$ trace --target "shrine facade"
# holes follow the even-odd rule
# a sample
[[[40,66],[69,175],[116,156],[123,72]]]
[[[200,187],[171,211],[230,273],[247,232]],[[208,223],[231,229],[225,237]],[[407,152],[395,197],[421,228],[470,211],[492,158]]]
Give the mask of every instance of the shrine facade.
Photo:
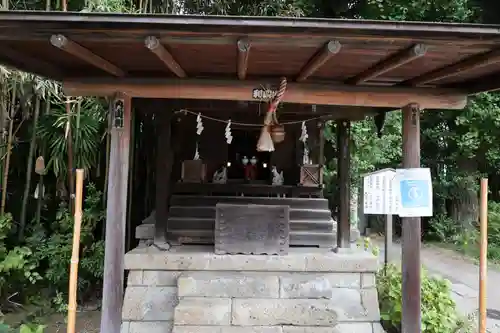
[[[350,123],[373,116],[382,132],[386,111],[403,110],[403,168],[420,167],[420,110],[465,108],[469,94],[500,89],[498,51],[500,28],[492,26],[427,23],[281,18],[18,12],[0,12],[0,63],[62,82],[65,94],[72,96],[108,96],[112,116],[101,331],[106,333],[161,332],[188,333],[309,333],[336,332],[375,333],[381,331],[375,277],[377,257],[352,245],[357,235],[350,222]],[[403,332],[420,332],[420,218],[403,218]],[[337,141],[338,211],[334,217],[322,192],[325,149],[323,130],[327,121],[335,122]],[[128,217],[137,196],[130,186],[149,177],[154,174],[154,206],[134,220]],[[136,138],[154,133],[155,161],[141,160],[136,153]],[[126,240],[136,224],[137,247],[125,254]],[[152,128],[133,126],[132,118],[149,114]],[[131,163],[154,165],[139,177],[129,170]]]

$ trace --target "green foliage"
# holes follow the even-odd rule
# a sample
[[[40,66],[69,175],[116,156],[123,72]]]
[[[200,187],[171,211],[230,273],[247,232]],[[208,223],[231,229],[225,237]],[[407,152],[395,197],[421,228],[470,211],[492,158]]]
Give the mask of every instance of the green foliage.
[[[422,318],[422,333],[453,333],[463,328],[463,322],[457,313],[454,302],[450,295],[450,285],[448,281],[444,279],[429,276],[424,270],[422,276],[421,294],[422,300],[421,308]],[[381,269],[377,275],[377,287],[382,321],[388,326],[399,329],[401,325],[402,297],[402,274],[400,269],[394,265],[388,265],[385,270]]]
[[[70,213],[66,204],[62,202],[56,215],[56,219],[51,225],[49,231],[39,227],[35,230],[28,240],[33,252],[32,261],[42,268],[40,273],[44,278],[43,283],[53,291],[55,296],[54,303],[59,308],[65,308],[61,304],[62,296],[66,294],[69,278],[69,268],[72,252],[73,230],[73,217]],[[79,264],[78,285],[79,291],[86,291],[92,286],[99,285],[103,277],[104,242],[95,239],[94,233],[97,226],[104,220],[104,212],[102,208],[102,193],[92,184],[88,184],[82,218],[80,242],[81,254]]]
[[[20,246],[8,247],[6,241],[13,224],[12,216],[9,214],[0,215],[0,310],[1,308],[1,303],[8,297],[14,294],[14,286],[17,284],[29,283],[33,284],[40,279],[40,275],[34,270],[38,267],[30,261],[33,252],[29,248]]]
[[[2,323],[0,323],[0,333],[44,333],[46,327],[45,325],[31,324],[23,324],[18,328],[20,329],[15,329],[6,324]]]
[[[58,177],[66,178],[67,174],[67,152],[68,126],[71,126],[71,130],[73,145],[74,167],[89,170],[96,166],[100,147],[102,129],[105,123],[106,115],[105,109],[99,100],[95,99],[83,99],[85,100],[73,102],[71,112],[67,114],[64,103],[57,103],[49,114],[43,117],[40,121],[37,134],[42,142],[48,149],[49,160],[46,164],[46,170],[50,170]]]

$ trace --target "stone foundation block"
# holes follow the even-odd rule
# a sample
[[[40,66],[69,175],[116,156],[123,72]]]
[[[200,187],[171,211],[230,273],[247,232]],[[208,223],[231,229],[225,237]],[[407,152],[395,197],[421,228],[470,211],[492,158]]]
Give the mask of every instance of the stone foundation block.
[[[143,271],[141,270],[132,270],[134,271],[130,271],[127,278],[127,285],[132,286],[143,285],[143,280],[142,282],[143,276]]]
[[[209,326],[216,325],[221,326],[230,325],[231,311],[231,299],[227,298],[202,298],[191,297],[187,298],[182,298],[181,300],[175,309],[174,318],[174,325],[205,325]]]
[[[288,272],[344,272],[351,273],[376,272],[378,265],[377,258],[372,254],[361,250],[357,253],[339,254],[332,252],[305,252],[298,249],[290,249],[290,253],[285,256],[230,255],[214,255],[212,248],[198,247],[208,252],[199,251],[193,246],[189,251],[173,248],[166,252],[151,247],[145,248],[137,248],[125,254],[125,268],[129,270],[202,271],[219,271]]]
[[[283,333],[372,333],[372,323],[342,323],[331,327],[310,327],[288,326],[283,326]]]
[[[242,326],[260,326],[285,325],[308,326],[332,326],[336,324],[343,315],[341,308],[326,300],[288,299],[233,299],[232,324]]]
[[[376,286],[376,281],[375,274],[373,273],[362,273],[361,276],[361,287],[364,288],[375,288]]]
[[[259,298],[279,298],[279,278],[276,276],[246,276],[245,274],[233,273],[197,273],[186,276],[181,276],[178,280],[178,293],[179,297],[189,296],[200,297]]]
[[[306,262],[306,266],[305,270],[311,272],[315,271],[326,272],[376,272],[378,267],[378,262],[376,257],[372,254],[362,250],[358,250],[353,252],[344,254],[332,252],[326,254],[324,253],[317,255],[308,256]]]
[[[164,333],[172,331],[173,323],[171,322],[122,322],[122,328],[121,333],[145,333],[143,332],[152,333]]]
[[[293,274],[289,276],[284,276],[280,277],[280,297],[283,298],[332,298],[334,290],[336,290],[343,287],[359,289],[360,285],[360,275],[355,273],[350,274],[334,273],[330,274],[319,275],[313,274]]]
[[[368,321],[378,322],[380,319],[380,313],[377,290],[374,287],[369,289],[365,289],[361,290],[361,299],[362,305],[365,310],[365,315]]]
[[[283,330],[281,326],[250,326],[246,327],[238,326],[174,326],[172,333],[283,333]]]
[[[173,287],[157,287],[135,286],[130,286],[126,288],[123,305],[122,318],[125,321],[138,321],[142,320],[147,321],[168,321],[173,319],[172,313],[177,302],[177,290]]]
[[[146,270],[143,274],[143,285],[160,286],[177,286],[177,282],[178,278],[183,272],[177,271],[152,271]]]

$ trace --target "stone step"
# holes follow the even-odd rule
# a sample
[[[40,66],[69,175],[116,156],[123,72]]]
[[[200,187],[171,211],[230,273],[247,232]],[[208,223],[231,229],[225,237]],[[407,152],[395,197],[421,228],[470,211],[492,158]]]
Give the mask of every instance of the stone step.
[[[288,205],[292,208],[317,209],[323,209],[328,210],[328,200],[323,198],[285,198],[271,197],[227,196],[210,196],[188,195],[173,195],[170,202],[170,206],[214,206],[218,203],[250,204]]]
[[[171,205],[169,211],[169,217],[181,217],[204,218],[215,218],[216,213],[216,209],[215,205],[211,206],[183,206]],[[329,209],[322,209],[300,208],[290,208],[290,220],[322,220],[331,221],[331,213]]]
[[[214,230],[215,224],[215,217],[169,217],[168,222],[168,226],[169,230],[185,229]],[[334,222],[332,219],[326,220],[298,220],[290,220],[290,227],[291,231],[304,231],[327,232],[331,232],[334,228]]]

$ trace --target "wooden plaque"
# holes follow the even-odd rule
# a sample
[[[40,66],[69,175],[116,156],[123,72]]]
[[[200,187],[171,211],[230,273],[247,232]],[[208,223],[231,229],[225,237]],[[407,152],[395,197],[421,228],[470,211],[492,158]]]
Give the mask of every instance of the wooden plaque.
[[[300,171],[300,185],[304,186],[313,187],[321,187],[322,185],[322,170],[321,165],[313,164],[315,165],[302,165]]]
[[[216,209],[215,236],[215,254],[287,254],[289,246],[289,206],[279,205],[255,205],[217,204]]]

